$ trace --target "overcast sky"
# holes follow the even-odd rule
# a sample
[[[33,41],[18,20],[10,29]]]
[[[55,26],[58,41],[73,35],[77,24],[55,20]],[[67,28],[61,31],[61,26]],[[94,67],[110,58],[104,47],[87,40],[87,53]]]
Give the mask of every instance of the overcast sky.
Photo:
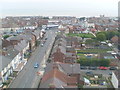
[[[0,3],[0,11],[1,15],[0,16],[11,16],[20,15],[34,15],[49,16],[53,16],[57,15],[57,16],[61,15],[74,16],[80,17],[81,16],[98,16],[102,14],[104,14],[106,16],[117,16],[118,14],[118,1],[120,1],[120,0],[1,0]]]

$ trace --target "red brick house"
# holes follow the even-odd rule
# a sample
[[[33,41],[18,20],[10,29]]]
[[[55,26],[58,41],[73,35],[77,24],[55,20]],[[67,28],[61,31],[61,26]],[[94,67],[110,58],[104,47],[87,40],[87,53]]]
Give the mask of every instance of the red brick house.
[[[114,43],[118,43],[118,36],[113,36],[115,37],[112,37],[111,41]]]
[[[54,65],[52,70],[49,71],[45,73],[41,81],[40,88],[52,88],[50,87],[55,88],[65,88],[66,86],[69,87],[69,86],[72,87],[76,87],[77,89],[77,82],[78,84],[77,77],[73,76],[69,76],[63,72],[59,70],[57,65]]]
[[[60,48],[57,48],[56,53],[55,51],[52,55],[52,58],[54,62],[64,62],[65,58],[65,55],[61,52]]]

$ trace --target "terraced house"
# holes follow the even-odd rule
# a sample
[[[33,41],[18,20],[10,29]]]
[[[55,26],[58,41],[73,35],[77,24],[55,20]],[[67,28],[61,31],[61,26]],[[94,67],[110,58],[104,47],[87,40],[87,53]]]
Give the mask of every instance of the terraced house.
[[[8,79],[9,75],[11,75],[12,74],[14,69],[16,69],[19,63],[20,63],[20,59],[21,57],[19,51],[18,51],[11,47],[4,48],[4,52],[3,50],[2,53],[0,55],[1,60],[2,64],[1,70],[0,70],[2,82],[6,82]]]

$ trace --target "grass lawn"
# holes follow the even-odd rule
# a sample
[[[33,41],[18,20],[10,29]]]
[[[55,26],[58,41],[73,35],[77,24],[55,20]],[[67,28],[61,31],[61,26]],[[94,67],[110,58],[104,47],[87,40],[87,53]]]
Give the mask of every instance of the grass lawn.
[[[79,58],[85,58],[87,57],[83,54],[78,54],[76,55],[81,57]]]
[[[89,57],[88,57],[84,54],[82,54],[78,53],[77,56],[78,56],[78,60],[81,59],[98,59],[98,57],[93,55]]]
[[[90,34],[82,33],[78,34],[70,33],[65,35],[70,36],[76,36],[86,38],[94,38],[94,36],[93,35],[89,33]]]

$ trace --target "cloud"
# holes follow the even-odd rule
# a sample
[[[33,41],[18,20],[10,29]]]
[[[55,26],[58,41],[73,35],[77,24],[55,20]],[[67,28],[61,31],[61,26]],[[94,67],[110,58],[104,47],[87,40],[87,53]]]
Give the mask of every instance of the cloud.
[[[82,15],[94,15],[92,16],[102,14],[117,15],[118,3],[119,0],[1,0],[0,3],[0,10],[2,5],[2,12],[4,15],[8,15],[8,13],[13,14],[24,14],[26,13],[33,14],[31,11],[32,11],[36,12],[34,14],[36,13],[45,14],[50,15],[51,14],[55,15],[54,14],[58,15],[57,14],[61,15],[59,14],[70,14],[71,12],[71,15],[79,15],[77,14]]]
[[[72,2],[93,2],[91,3],[98,2],[103,2],[101,3],[108,2],[118,2],[120,0],[103,0],[105,1],[101,0],[1,0],[0,2],[69,2],[67,3]]]

